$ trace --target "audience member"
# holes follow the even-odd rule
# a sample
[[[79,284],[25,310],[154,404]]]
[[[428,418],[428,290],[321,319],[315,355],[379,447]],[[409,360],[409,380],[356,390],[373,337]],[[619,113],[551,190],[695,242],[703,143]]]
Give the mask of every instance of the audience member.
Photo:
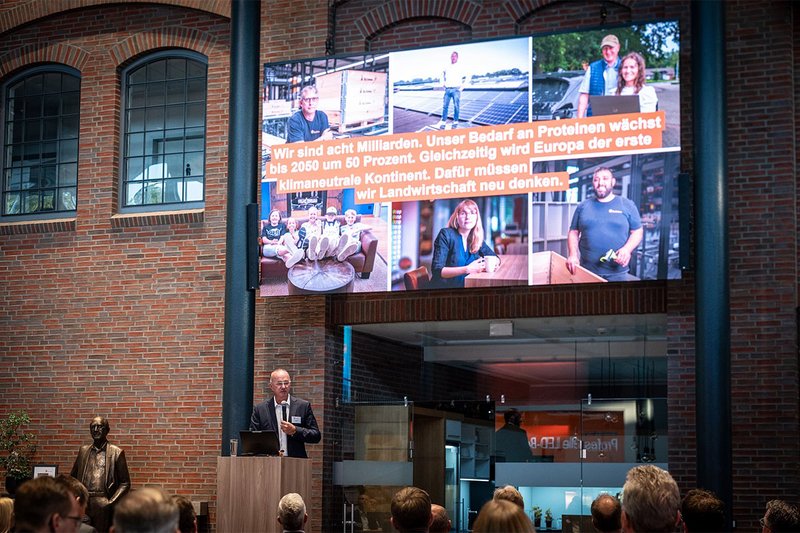
[[[308,517],[304,501],[300,495],[296,493],[288,493],[281,498],[278,507],[278,515],[277,520],[281,525],[283,533],[303,533]]]
[[[429,533],[449,533],[452,528],[452,523],[448,515],[445,507],[437,504],[432,504],[431,509],[432,517],[432,521],[429,527]]]
[[[7,533],[11,530],[13,514],[14,501],[10,498],[6,496],[0,496],[0,533]]]
[[[197,518],[192,502],[184,496],[177,495],[173,495],[172,498],[174,502],[178,507],[179,511],[179,520],[178,525],[180,533],[197,533],[198,529]]]
[[[88,491],[82,483],[72,476],[68,474],[60,474],[55,478],[57,482],[65,486],[70,493],[77,499],[80,507],[80,515],[82,519],[79,529],[79,533],[97,533],[97,529],[88,523],[89,519],[86,513],[89,497]]]
[[[680,503],[680,496],[677,484],[668,472],[654,465],[640,465],[629,470],[623,489],[621,518],[623,533],[672,533],[676,528]]]
[[[524,510],[524,501],[521,493],[513,486],[508,485],[498,488],[494,491],[493,498],[495,500],[504,500],[509,501],[519,506]]]
[[[762,532],[781,533],[796,532],[800,531],[800,513],[797,507],[782,500],[776,499],[768,502],[766,506],[766,511],[764,517],[759,520],[762,527]]]
[[[534,533],[535,530],[529,518],[521,507],[511,501],[499,499],[492,499],[485,504],[480,511],[476,520],[473,526],[473,533]]]
[[[592,502],[591,506],[592,526],[600,533],[621,533],[621,504],[617,498],[609,494],[601,494]]]
[[[163,490],[153,487],[147,487],[129,493],[115,506],[111,533],[178,533],[179,511],[178,507]]]
[[[76,533],[81,522],[80,504],[63,484],[56,482],[54,478],[47,476],[42,476],[23,483],[17,490],[14,505],[15,531],[20,533],[24,532],[33,533]]]
[[[391,503],[391,524],[401,533],[427,533],[432,520],[432,506],[430,497],[427,492],[416,487],[405,487],[397,492],[394,496]]]
[[[724,503],[711,492],[703,489],[691,489],[684,497],[681,503],[681,516],[685,533],[716,532],[722,532],[726,530]]]

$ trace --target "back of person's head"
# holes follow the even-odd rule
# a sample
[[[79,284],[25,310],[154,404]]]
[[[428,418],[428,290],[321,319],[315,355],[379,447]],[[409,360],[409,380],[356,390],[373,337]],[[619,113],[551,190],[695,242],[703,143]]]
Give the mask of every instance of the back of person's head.
[[[0,533],[8,533],[11,529],[13,514],[14,501],[10,498],[6,496],[0,496]]]
[[[391,503],[391,519],[395,528],[402,533],[409,532],[427,532],[432,518],[431,509],[431,499],[427,492],[416,487],[405,487],[397,492],[394,496]]]
[[[493,494],[493,499],[498,500],[504,500],[509,501],[519,506],[524,510],[524,501],[521,493],[513,486],[508,485],[496,489]]]
[[[800,512],[796,506],[782,500],[776,499],[768,502],[766,506],[766,512],[764,517],[765,525],[773,533],[797,532],[800,531]]]
[[[703,489],[691,489],[686,494],[681,503],[681,513],[683,522],[688,533],[695,533],[706,532],[711,533],[718,532],[722,532],[726,530],[726,526],[724,510],[724,503],[711,492]]]
[[[122,498],[114,509],[112,533],[174,533],[178,531],[179,511],[178,507],[164,491],[155,487],[147,487],[130,492]]]
[[[473,527],[473,533],[533,533],[535,530],[530,520],[522,508],[511,501],[505,500],[492,499],[485,504],[480,511]]]
[[[677,521],[680,504],[680,494],[677,484],[668,472],[654,465],[640,465],[629,470],[623,489],[622,506],[622,520],[623,530],[627,532],[646,533],[671,533],[675,528]]]
[[[56,482],[62,485],[76,498],[83,509],[88,505],[89,494],[87,488],[78,480],[71,475],[62,473],[55,478]]]
[[[429,529],[429,533],[449,533],[452,528],[452,524],[446,510],[443,506],[436,504],[431,505],[432,520]]]
[[[288,493],[281,498],[278,505],[278,519],[284,530],[302,530],[307,519],[306,508],[304,501],[300,495],[296,493]]]
[[[172,499],[177,506],[179,511],[179,521],[178,526],[181,533],[197,533],[197,517],[192,502],[184,496],[178,495],[173,495]]]
[[[67,488],[48,476],[42,476],[21,484],[16,493],[14,505],[15,531],[51,531],[57,526],[56,522],[69,519],[72,508],[72,498]]]
[[[601,533],[606,533],[617,532],[621,530],[621,504],[617,498],[609,494],[601,494],[592,502],[591,507],[592,524],[597,531]]]

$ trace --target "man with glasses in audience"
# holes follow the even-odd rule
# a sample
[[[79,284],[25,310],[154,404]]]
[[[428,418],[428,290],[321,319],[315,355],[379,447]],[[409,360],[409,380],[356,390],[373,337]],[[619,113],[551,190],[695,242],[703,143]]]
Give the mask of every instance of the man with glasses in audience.
[[[80,510],[79,514],[82,518],[82,522],[79,527],[79,533],[97,533],[96,529],[88,523],[89,519],[86,513],[89,497],[88,491],[82,483],[68,474],[60,474],[55,478],[56,482],[64,486],[77,500],[80,506]]]
[[[291,116],[287,124],[287,143],[331,140],[333,136],[329,126],[328,116],[322,111],[317,110],[319,96],[316,87],[310,85],[301,88],[299,104],[300,110]]]
[[[275,431],[279,438],[282,454],[292,457],[308,458],[305,447],[306,443],[319,443],[321,439],[321,434],[309,402],[298,397],[290,395],[291,380],[287,371],[283,369],[277,369],[271,373],[269,385],[274,397],[254,406],[251,418],[250,429],[254,431]]]
[[[762,533],[787,533],[800,531],[800,512],[797,507],[782,500],[775,499],[767,502],[765,515],[759,521],[762,528]]]
[[[82,520],[82,506],[76,497],[72,495],[64,484],[56,482],[51,476],[41,476],[21,485],[16,493],[14,505],[15,529],[16,533],[78,533]]]

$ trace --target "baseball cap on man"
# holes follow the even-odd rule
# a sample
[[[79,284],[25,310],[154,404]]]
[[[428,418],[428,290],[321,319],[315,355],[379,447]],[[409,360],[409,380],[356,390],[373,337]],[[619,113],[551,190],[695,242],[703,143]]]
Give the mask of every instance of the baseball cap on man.
[[[609,34],[604,37],[601,42],[601,49],[606,46],[619,46],[620,44],[618,39],[615,35],[611,34]]]
[[[330,214],[337,215],[338,213],[336,208],[331,206],[326,209],[326,214]]]

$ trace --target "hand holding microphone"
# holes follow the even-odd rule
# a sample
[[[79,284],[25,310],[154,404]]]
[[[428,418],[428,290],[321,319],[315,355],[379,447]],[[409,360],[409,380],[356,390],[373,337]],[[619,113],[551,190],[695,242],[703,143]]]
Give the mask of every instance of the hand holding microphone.
[[[280,422],[280,427],[282,431],[288,435],[292,435],[296,433],[296,427],[288,421],[288,402],[285,400],[281,402],[282,419]]]

